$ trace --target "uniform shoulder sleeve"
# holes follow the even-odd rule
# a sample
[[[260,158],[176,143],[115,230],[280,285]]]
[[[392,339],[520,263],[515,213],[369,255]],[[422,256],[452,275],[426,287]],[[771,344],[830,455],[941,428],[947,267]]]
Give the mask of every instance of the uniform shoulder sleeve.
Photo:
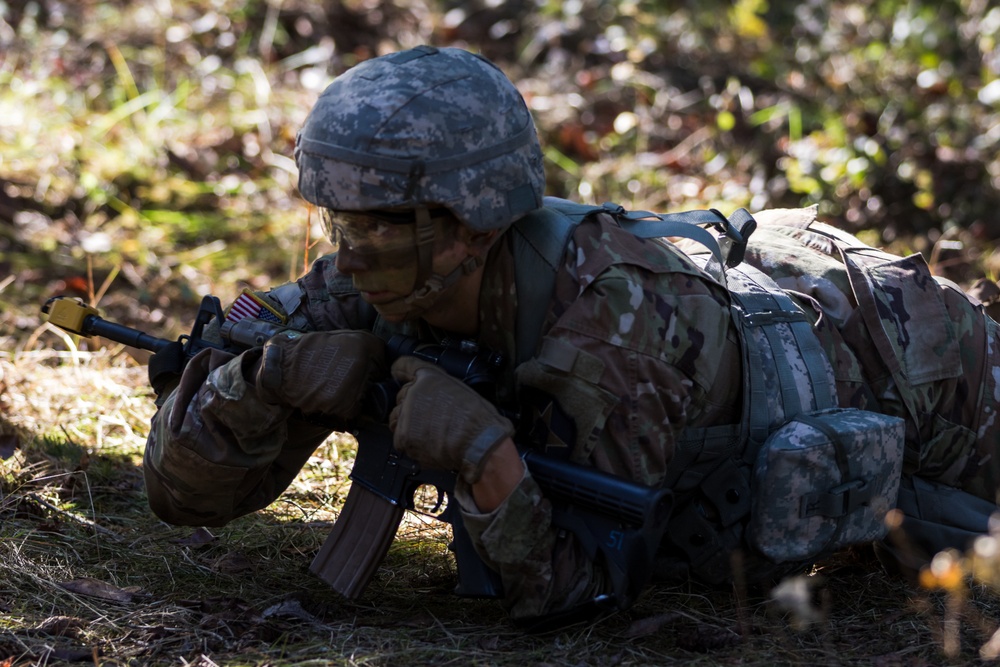
[[[351,277],[338,271],[335,264],[336,254],[330,254],[317,259],[308,273],[297,281],[301,293],[300,302],[294,312],[288,314],[294,319],[303,319],[309,324],[307,328],[315,330],[358,329],[371,330],[375,325],[377,314],[371,306],[361,298],[360,294],[354,289]]]

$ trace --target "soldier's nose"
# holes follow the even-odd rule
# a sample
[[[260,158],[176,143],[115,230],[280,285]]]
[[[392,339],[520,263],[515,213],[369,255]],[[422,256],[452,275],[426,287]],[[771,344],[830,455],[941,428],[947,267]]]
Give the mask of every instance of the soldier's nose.
[[[337,252],[336,262],[336,266],[339,271],[348,275],[368,270],[368,264],[364,259],[362,255],[354,251],[345,245],[342,245]]]

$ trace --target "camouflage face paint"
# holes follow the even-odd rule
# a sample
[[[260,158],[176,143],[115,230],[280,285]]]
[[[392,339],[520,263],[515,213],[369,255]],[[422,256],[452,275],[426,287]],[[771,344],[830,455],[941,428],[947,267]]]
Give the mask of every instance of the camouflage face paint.
[[[415,287],[418,269],[418,258],[413,214],[378,215],[366,213],[332,211],[322,208],[322,218],[332,243],[337,246],[338,254],[337,264],[339,269],[351,275],[355,286],[366,300],[378,306],[380,302],[395,300],[410,294]]]
[[[392,321],[406,319],[414,309],[408,298],[425,285],[417,285],[419,269],[418,242],[414,211],[381,211],[349,212],[321,209],[323,222],[332,242],[338,246],[337,267],[343,272],[351,275],[354,286],[366,301],[372,304],[381,315]],[[430,218],[434,226],[434,255],[454,243],[457,223],[448,209],[440,208],[430,210]],[[433,269],[440,269],[435,261]]]

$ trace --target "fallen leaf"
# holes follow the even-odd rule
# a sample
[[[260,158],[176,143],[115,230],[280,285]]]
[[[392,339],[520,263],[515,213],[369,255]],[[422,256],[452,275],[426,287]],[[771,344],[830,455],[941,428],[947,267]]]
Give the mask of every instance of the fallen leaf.
[[[729,648],[739,645],[743,641],[743,637],[737,632],[729,628],[717,626],[705,623],[697,623],[694,627],[682,629],[678,634],[677,646],[685,650],[701,653],[707,653],[715,650]]]
[[[60,586],[71,592],[86,596],[119,602],[127,603],[131,602],[135,596],[135,592],[130,592],[101,581],[91,578],[82,578],[74,580],[60,583]]]
[[[399,619],[397,624],[401,627],[416,628],[424,628],[434,626],[436,622],[435,618],[430,614],[425,612],[421,612],[406,619]]]
[[[633,622],[625,632],[625,637],[630,638],[635,638],[642,637],[654,634],[664,626],[674,622],[681,616],[676,613],[670,612],[640,619]]]
[[[65,279],[63,290],[66,291],[76,292],[82,296],[87,296],[89,292],[88,286],[89,284],[86,278],[82,276],[72,276]]]
[[[969,288],[966,292],[983,303],[985,305],[989,305],[994,303],[1000,301],[1000,286],[995,282],[986,278],[981,278]]]
[[[303,609],[299,600],[295,599],[289,599],[268,608],[262,612],[262,618],[279,617],[293,618],[308,622],[315,622],[316,618],[311,614]]]
[[[45,634],[53,636],[74,637],[78,636],[81,629],[87,625],[86,621],[80,618],[65,616],[53,616],[46,619],[39,625],[29,630],[30,633]]]
[[[97,665],[96,658],[101,655],[100,650],[95,648],[89,648],[81,647],[79,648],[57,648],[46,654],[44,664],[52,659],[70,662],[92,662]]]
[[[0,436],[0,459],[5,460],[13,456],[15,451],[19,448],[19,439],[17,434],[5,434]]]
[[[210,567],[217,571],[226,574],[236,574],[253,568],[253,565],[242,552],[235,551],[223,555],[215,560]]]
[[[207,529],[202,527],[195,530],[187,537],[172,540],[172,543],[189,546],[200,546],[214,542],[217,538]]]

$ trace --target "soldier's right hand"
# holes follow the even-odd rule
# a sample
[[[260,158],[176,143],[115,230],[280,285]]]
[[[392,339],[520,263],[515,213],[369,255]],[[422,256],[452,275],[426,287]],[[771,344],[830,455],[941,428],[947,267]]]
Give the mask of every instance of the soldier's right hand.
[[[368,331],[343,330],[339,331],[302,333],[291,331],[282,332],[268,340],[257,358],[248,357],[249,364],[244,366],[244,375],[250,383],[255,385],[262,400],[268,403],[299,409],[305,414],[318,414],[349,419],[357,415],[370,380],[386,374],[383,340]]]

